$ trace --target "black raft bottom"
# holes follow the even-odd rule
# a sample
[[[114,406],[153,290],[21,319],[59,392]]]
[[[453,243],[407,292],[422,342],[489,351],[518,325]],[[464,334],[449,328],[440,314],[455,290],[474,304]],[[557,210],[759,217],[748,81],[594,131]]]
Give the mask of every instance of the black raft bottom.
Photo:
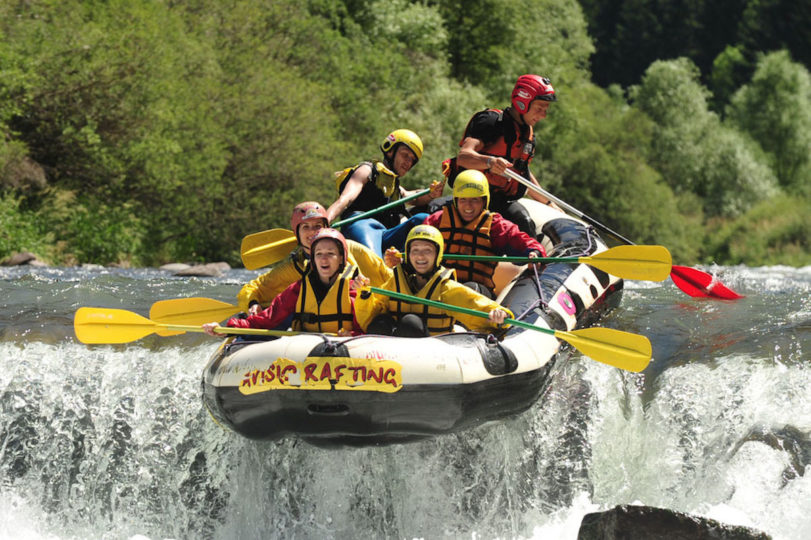
[[[236,387],[219,388],[204,384],[204,401],[217,420],[248,439],[271,440],[294,434],[317,446],[372,446],[406,442],[456,431],[492,420],[517,414],[524,411],[537,401],[544,389],[553,360],[540,369],[526,373],[507,375],[476,383],[461,385],[412,385],[393,393],[338,390],[271,390],[251,395],[242,395]]]

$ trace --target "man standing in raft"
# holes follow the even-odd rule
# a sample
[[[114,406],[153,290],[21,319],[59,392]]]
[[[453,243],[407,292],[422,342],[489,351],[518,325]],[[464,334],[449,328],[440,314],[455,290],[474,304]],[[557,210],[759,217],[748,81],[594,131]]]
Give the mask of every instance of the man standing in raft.
[[[356,214],[368,211],[412,194],[400,185],[400,178],[407,174],[423,155],[423,145],[421,140],[412,130],[398,129],[389,134],[379,146],[384,156],[382,162],[374,160],[364,162],[336,173],[336,185],[340,194],[338,198],[327,210],[328,219],[331,224],[338,216],[345,220]],[[402,249],[407,234],[416,225],[421,224],[427,215],[422,213],[409,217],[404,207],[400,206],[385,211],[367,219],[359,220],[341,228],[346,237],[368,246],[381,256],[384,250],[392,246]],[[433,182],[430,193],[414,200],[416,205],[425,205],[442,194],[444,182]],[[401,216],[408,219],[401,224]]]
[[[295,235],[298,245],[287,258],[275,265],[268,271],[243,286],[237,297],[239,309],[251,315],[257,314],[269,305],[274,298],[292,283],[298,281],[307,271],[310,259],[311,243],[317,233],[328,226],[327,213],[322,205],[314,201],[306,201],[295,206],[291,216],[291,229]],[[389,270],[378,256],[364,245],[351,241],[347,241],[348,250],[347,257],[348,264],[357,266],[362,274],[370,279],[371,285],[380,286],[388,277]],[[291,321],[287,321],[280,329],[286,329]]]
[[[540,185],[528,167],[535,153],[536,141],[533,129],[535,124],[546,117],[548,108],[557,98],[549,79],[528,73],[518,78],[511,95],[511,106],[503,110],[487,109],[474,115],[466,127],[457,156],[445,163],[449,184],[453,186],[456,175],[466,169],[474,169],[484,172],[490,185],[491,199],[489,209],[500,214],[517,225],[521,230],[535,238],[535,225],[529,214],[517,200],[526,195],[527,187],[505,176],[505,170],[509,167],[536,185]],[[544,204],[552,203],[545,197],[531,190],[528,196]]]
[[[513,223],[503,218],[499,213],[487,211],[490,195],[487,179],[482,172],[475,170],[465,170],[456,177],[453,189],[453,200],[425,220],[424,224],[436,227],[443,236],[446,254],[457,254],[491,256],[498,255],[520,256],[533,258],[545,256],[545,250],[537,240],[521,230]],[[458,281],[491,299],[495,298],[493,276],[498,262],[492,261],[471,261],[447,259],[445,266],[455,269]]]
[[[312,259],[304,276],[289,286],[275,298],[267,309],[246,319],[232,318],[227,321],[227,327],[275,329],[292,315],[292,328],[297,331],[335,333],[342,335],[353,335],[362,333],[355,317],[354,303],[357,289],[368,284],[368,279],[359,274],[357,267],[347,263],[348,246],[341,232],[327,228],[319,231],[313,239],[311,245]],[[211,335],[220,335],[213,330],[220,324],[213,322],[202,325],[205,332]]]
[[[489,313],[489,320],[465,314],[450,312],[431,306],[391,298],[367,291],[362,291],[356,303],[358,321],[368,333],[406,337],[422,337],[452,332],[457,319],[471,330],[478,332],[492,332],[508,317],[513,317],[512,313],[495,302],[454,280],[454,271],[441,266],[444,244],[442,235],[436,228],[425,225],[418,225],[409,232],[405,247],[406,255],[403,262],[394,267],[390,278],[381,288],[400,293]]]

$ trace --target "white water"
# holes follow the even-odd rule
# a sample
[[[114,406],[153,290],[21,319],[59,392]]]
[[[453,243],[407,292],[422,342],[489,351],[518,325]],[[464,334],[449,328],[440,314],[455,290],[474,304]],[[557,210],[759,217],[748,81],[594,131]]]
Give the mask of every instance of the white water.
[[[216,344],[205,336],[150,337],[129,345],[84,347],[73,340],[69,321],[78,306],[120,307],[146,314],[152,301],[177,296],[207,296],[229,301],[248,273],[234,272],[223,280],[176,280],[156,272],[6,271],[0,277],[0,342],[0,538],[355,538],[360,537],[575,538],[583,514],[635,502],[703,515],[733,524],[755,527],[781,540],[808,538],[811,527],[811,390],[807,351],[811,343],[811,268],[722,268],[722,281],[748,297],[735,303],[689,299],[670,284],[629,284],[622,306],[604,324],[651,337],[655,361],[642,375],[625,373],[577,356],[557,369],[547,393],[527,413],[460,433],[411,444],[377,448],[321,450],[295,440],[267,443],[248,441],[217,426],[205,413],[200,400],[200,371]]]

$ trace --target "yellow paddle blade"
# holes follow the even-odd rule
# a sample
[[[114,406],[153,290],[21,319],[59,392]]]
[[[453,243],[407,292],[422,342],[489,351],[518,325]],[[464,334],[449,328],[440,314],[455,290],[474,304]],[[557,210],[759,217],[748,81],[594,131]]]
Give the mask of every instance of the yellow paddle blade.
[[[293,232],[283,229],[272,229],[249,235],[243,238],[241,245],[241,253],[242,261],[246,269],[252,270],[273,264],[285,258],[297,245],[297,241]]]
[[[658,281],[662,281],[668,278],[671,272],[672,260],[670,252],[664,246],[652,245],[629,245],[615,247],[603,252],[589,257],[580,257],[578,261],[595,267],[607,273],[627,279]]]
[[[127,343],[149,335],[159,328],[157,324],[132,312],[119,309],[96,308],[82,307],[76,311],[74,319],[74,328],[77,339],[83,343],[92,344],[100,344]]]
[[[555,331],[554,336],[569,343],[585,355],[592,359],[627,371],[640,372],[646,368],[650,361],[652,353],[651,343],[646,336],[610,329],[597,327],[571,331],[572,332]]]
[[[239,312],[239,308],[234,305],[208,298],[200,297],[180,298],[155,302],[151,307],[149,317],[154,322],[170,325],[188,325],[199,326],[214,321],[221,321]],[[165,336],[183,333],[182,331],[162,329],[156,332],[160,335]]]

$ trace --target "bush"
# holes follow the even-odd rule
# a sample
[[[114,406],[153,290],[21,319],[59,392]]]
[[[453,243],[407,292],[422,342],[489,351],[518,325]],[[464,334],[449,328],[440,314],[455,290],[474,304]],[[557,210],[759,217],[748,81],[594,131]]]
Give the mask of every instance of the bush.
[[[723,264],[736,264],[745,263],[750,266],[765,265],[783,265],[802,266],[811,265],[811,222],[808,218],[811,198],[791,196],[785,194],[762,202],[737,219],[723,226],[715,233],[710,236],[710,244],[717,262]]]
[[[44,230],[36,214],[21,208],[22,198],[9,193],[1,193],[0,198],[0,260],[16,252],[29,251],[45,259],[49,259],[50,253],[49,245],[53,240],[52,236]]]

